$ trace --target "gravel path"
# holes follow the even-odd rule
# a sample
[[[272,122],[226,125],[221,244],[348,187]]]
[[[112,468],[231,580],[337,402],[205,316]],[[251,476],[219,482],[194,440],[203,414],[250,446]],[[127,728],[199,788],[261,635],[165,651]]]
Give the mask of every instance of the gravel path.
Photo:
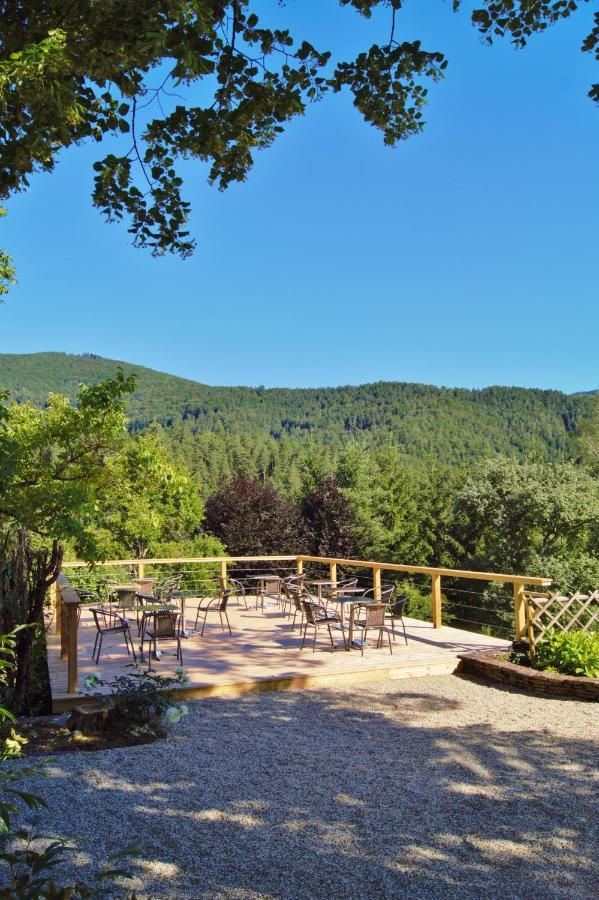
[[[139,893],[157,898],[273,897],[540,898],[597,896],[599,827],[598,793],[599,705],[531,697],[452,675],[323,690],[246,695],[241,698],[190,702],[190,714],[163,743],[108,752],[60,756],[50,766],[50,778],[33,784],[51,805],[41,821],[46,832],[79,839],[78,865],[137,841],[143,852],[134,864]]]

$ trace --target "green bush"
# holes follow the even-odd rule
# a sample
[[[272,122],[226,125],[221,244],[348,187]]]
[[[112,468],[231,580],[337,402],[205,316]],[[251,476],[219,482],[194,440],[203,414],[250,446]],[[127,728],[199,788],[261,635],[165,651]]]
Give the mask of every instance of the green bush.
[[[582,630],[578,630],[563,633],[548,632],[546,638],[537,645],[535,664],[537,668],[561,674],[599,678],[599,632],[586,632]]]

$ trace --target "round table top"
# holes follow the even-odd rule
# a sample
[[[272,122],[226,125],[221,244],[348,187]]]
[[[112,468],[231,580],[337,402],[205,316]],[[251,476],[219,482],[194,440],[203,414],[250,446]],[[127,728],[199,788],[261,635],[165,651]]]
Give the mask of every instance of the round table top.
[[[280,576],[272,574],[267,574],[263,575],[257,575],[245,576],[244,580],[261,580],[259,581],[268,580],[283,580]]]
[[[331,586],[337,586],[339,582],[325,579],[312,579],[305,582],[305,583],[310,585]]]

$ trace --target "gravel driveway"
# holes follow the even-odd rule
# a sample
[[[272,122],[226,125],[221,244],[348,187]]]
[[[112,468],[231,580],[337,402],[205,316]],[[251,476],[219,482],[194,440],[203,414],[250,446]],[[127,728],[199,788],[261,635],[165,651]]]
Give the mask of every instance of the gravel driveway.
[[[75,861],[83,866],[135,841],[143,850],[134,864],[139,894],[156,898],[273,897],[541,898],[597,896],[598,798],[599,704],[536,698],[453,675],[315,691],[248,694],[238,699],[208,699],[189,703],[190,714],[165,741],[152,745],[99,753],[63,755],[51,763],[49,780],[36,779],[34,786],[51,804],[42,821],[44,831],[76,839],[81,850]]]

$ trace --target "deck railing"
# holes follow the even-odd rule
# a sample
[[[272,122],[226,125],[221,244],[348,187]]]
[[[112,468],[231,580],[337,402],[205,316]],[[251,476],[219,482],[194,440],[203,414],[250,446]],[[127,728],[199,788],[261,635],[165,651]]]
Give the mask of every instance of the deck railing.
[[[105,561],[94,563],[94,568],[127,567],[135,571],[138,578],[145,578],[146,567],[195,564],[216,567],[221,586],[226,586],[230,568],[243,567],[248,563],[271,564],[288,563],[299,574],[303,573],[305,565],[327,566],[331,582],[337,580],[339,568],[369,570],[374,596],[380,600],[383,572],[431,577],[432,623],[438,630],[442,625],[442,578],[461,579],[511,584],[513,593],[514,633],[516,641],[526,637],[526,619],[525,592],[527,587],[548,587],[552,579],[542,577],[475,571],[330,557],[321,557],[305,555],[278,555],[274,556],[135,558]],[[68,692],[73,693],[77,686],[77,635],[80,600],[63,572],[53,590],[54,620],[57,634],[61,637],[61,658],[68,660]],[[90,567],[89,563],[78,561],[63,562],[63,569],[78,569]]]

